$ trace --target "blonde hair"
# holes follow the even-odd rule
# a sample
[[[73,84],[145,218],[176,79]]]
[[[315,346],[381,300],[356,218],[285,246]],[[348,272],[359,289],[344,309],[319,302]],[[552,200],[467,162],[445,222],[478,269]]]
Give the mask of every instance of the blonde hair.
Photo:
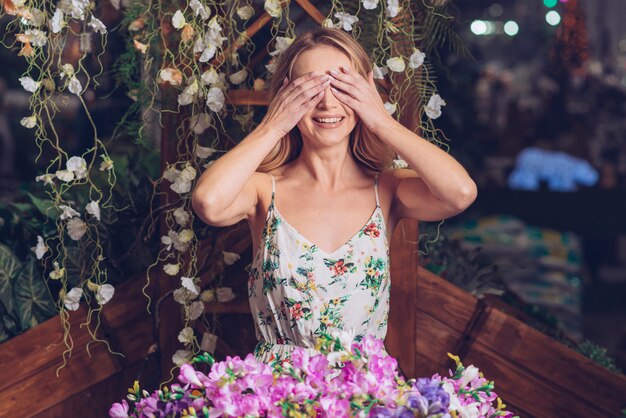
[[[350,35],[340,29],[328,28],[320,28],[302,34],[280,55],[270,84],[269,97],[271,103],[286,76],[291,80],[292,70],[296,60],[301,53],[321,45],[328,45],[338,49],[350,58],[353,68],[365,78],[372,68],[370,59],[363,47]],[[356,162],[367,169],[379,172],[390,168],[395,155],[394,151],[373,134],[359,119],[350,135],[349,152]],[[258,170],[262,172],[267,172],[272,170],[296,159],[302,150],[302,139],[299,128],[295,127],[286,136],[282,138],[261,163]]]

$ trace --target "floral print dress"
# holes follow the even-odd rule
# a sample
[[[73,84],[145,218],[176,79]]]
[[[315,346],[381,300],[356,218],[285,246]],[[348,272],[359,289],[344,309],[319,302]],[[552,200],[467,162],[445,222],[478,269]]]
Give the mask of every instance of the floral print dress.
[[[304,237],[282,217],[275,205],[275,181],[272,175],[272,196],[260,242],[251,266],[248,288],[250,306],[255,322],[256,335],[259,341],[253,353],[257,359],[270,364],[287,359],[295,346],[305,347],[312,354],[316,353],[314,348],[319,334],[340,329],[353,332],[355,341],[360,341],[366,333],[382,339],[386,336],[390,291],[389,262],[389,249],[385,223],[379,202],[377,173],[374,182],[376,207],[365,225],[344,244],[333,252],[328,253]]]

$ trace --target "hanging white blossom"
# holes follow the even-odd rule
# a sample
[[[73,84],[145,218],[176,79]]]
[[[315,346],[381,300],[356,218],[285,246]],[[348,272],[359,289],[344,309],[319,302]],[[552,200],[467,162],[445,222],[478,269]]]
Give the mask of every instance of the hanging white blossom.
[[[181,343],[186,344],[190,344],[193,342],[194,334],[193,328],[189,327],[186,327],[182,329],[178,335],[178,339]]]
[[[45,254],[49,249],[49,248],[45,243],[42,236],[38,235],[37,238],[37,243],[35,247],[31,247],[31,249],[36,255],[37,260],[41,260]]]
[[[215,67],[210,67],[210,68],[202,73],[201,78],[202,81],[204,85],[211,85],[215,83],[219,80],[219,76],[217,72],[214,68]]]
[[[363,7],[366,9],[371,10],[377,8],[379,0],[362,0]]]
[[[99,221],[101,220],[101,211],[99,205],[99,200],[97,201],[90,201],[86,206],[86,211],[93,216]]]
[[[74,287],[63,297],[63,301],[65,308],[71,311],[75,311],[79,308],[80,300],[82,296],[83,292],[82,288]]]
[[[396,17],[401,9],[401,8],[399,4],[399,0],[387,0],[387,6],[386,13],[387,17]]]
[[[385,101],[384,106],[387,112],[391,115],[397,110],[397,105],[394,103],[386,102]]]
[[[105,284],[98,286],[98,289],[96,293],[96,299],[98,304],[103,305],[107,303],[113,296],[115,290],[113,286],[109,284]]]
[[[201,350],[208,352],[212,355],[215,351],[217,343],[217,339],[218,339],[217,335],[211,333],[207,331],[203,332],[203,336],[200,347]]]
[[[74,174],[72,171],[68,170],[60,170],[56,171],[55,176],[61,180],[61,181],[68,182],[72,181],[74,178]]]
[[[95,32],[102,34],[106,34],[107,32],[106,26],[104,25],[102,21],[92,15],[91,20],[88,25],[92,27]]]
[[[175,249],[181,252],[185,252],[188,249],[190,240],[186,239],[188,234],[183,234],[183,240],[177,232],[170,230],[166,236],[161,236],[161,242],[165,245],[167,250],[170,251],[173,244]]]
[[[282,12],[282,8],[280,2],[280,0],[265,0],[264,5],[264,10],[271,16],[275,18],[277,18],[281,16]]]
[[[186,20],[182,12],[183,11],[177,10],[173,16],[172,19],[172,26],[176,29],[181,29],[186,24]]]
[[[180,304],[185,304],[196,297],[196,295],[194,295],[188,290],[184,288],[177,288],[173,293],[173,297],[176,302]]]
[[[195,150],[195,154],[198,158],[203,159],[205,159],[211,156],[216,150],[213,148],[209,147],[205,147],[197,145]]]
[[[211,302],[215,299],[215,293],[213,290],[209,289],[207,289],[200,294],[200,300],[201,300],[206,303]]]
[[[326,19],[323,20],[321,26],[324,28],[333,28],[335,27],[334,24],[331,19],[326,18]]]
[[[225,100],[224,94],[220,88],[216,87],[209,88],[207,95],[206,104],[209,108],[211,110],[215,112],[219,112],[222,108],[224,104]]]
[[[173,276],[177,275],[180,269],[180,264],[174,264],[168,263],[163,266],[163,269],[165,273],[171,276]]]
[[[24,89],[25,90],[31,93],[35,93],[38,89],[42,82],[38,82],[34,81],[31,77],[20,77],[19,80],[21,84]]]
[[[296,38],[288,37],[284,37],[278,36],[277,38],[276,36],[275,50],[271,52],[270,53],[271,56],[275,56],[280,54],[286,50],[293,42]]]
[[[333,16],[339,20],[339,23],[342,27],[344,31],[352,31],[353,27],[352,25],[359,21],[358,17],[344,12],[338,12]]]
[[[204,311],[204,306],[203,302],[199,301],[194,301],[196,302],[193,302],[189,305],[185,306],[185,316],[190,320],[194,320],[201,316]]]
[[[201,3],[197,0],[190,0],[189,5],[194,12],[195,16],[200,16],[201,20],[205,20],[209,18],[211,16],[202,3]]]
[[[68,234],[70,238],[76,241],[80,240],[83,237],[87,230],[87,224],[79,218],[75,217],[70,219],[67,223],[67,228]]]
[[[32,26],[35,27],[42,27],[45,22],[46,18],[46,14],[40,10],[35,8],[31,8],[30,11],[31,16],[27,18],[27,23]]]
[[[244,67],[244,69],[238,71],[234,73],[229,76],[229,80],[234,84],[239,84],[243,82],[246,79],[247,75],[247,71]]]
[[[192,132],[198,135],[202,134],[205,130],[211,126],[211,118],[209,114],[205,112],[201,112],[192,116],[189,121]]]
[[[102,155],[103,160],[99,168],[100,171],[109,171],[113,169],[113,160],[109,157],[105,155]]]
[[[157,77],[159,82],[164,82],[168,83],[173,86],[178,86],[182,84],[183,80],[182,74],[179,70],[174,68],[169,67],[160,70]]]
[[[25,31],[25,35],[30,38],[30,42],[31,42],[33,46],[40,47],[45,46],[47,42],[47,36],[46,32],[41,30],[35,29],[29,29]]]
[[[193,353],[189,351],[180,349],[176,351],[172,357],[172,361],[175,365],[179,367],[186,363],[188,363],[192,360],[193,356]]]
[[[86,14],[89,10],[90,4],[90,0],[62,0],[59,2],[59,6],[65,14],[71,15],[73,19],[83,20],[86,18]]]
[[[182,278],[181,276],[181,282],[182,286],[188,290],[193,294],[195,295],[199,295],[199,287],[194,283],[193,278],[183,276]]]
[[[223,254],[223,259],[225,264],[227,265],[231,265],[233,264],[240,259],[240,255],[237,253],[224,251]]]
[[[75,175],[76,179],[84,179],[87,175],[87,164],[85,159],[81,157],[77,156],[72,156],[74,157],[69,158],[66,165],[67,170],[71,171]]]
[[[406,161],[400,157],[397,158],[393,160],[393,164],[395,168],[408,168],[408,165]]]
[[[60,32],[66,24],[64,20],[64,15],[63,11],[59,8],[57,8],[54,13],[49,23],[51,31],[56,34]]]
[[[50,185],[54,184],[54,181],[53,181],[56,176],[54,174],[50,174],[46,173],[35,178],[36,182],[43,181],[45,185]]]
[[[254,15],[254,9],[250,5],[246,5],[246,6],[239,7],[236,9],[236,13],[239,17],[239,18],[243,20],[247,20]]]
[[[62,220],[69,219],[75,217],[79,217],[80,213],[75,210],[70,206],[66,205],[59,205],[58,208],[62,211],[60,215],[60,219]]]
[[[425,53],[421,52],[418,48],[413,48],[414,52],[412,54],[409,58],[409,67],[415,69],[422,65],[424,61],[425,57]]]
[[[424,110],[428,117],[432,119],[436,119],[442,115],[441,107],[446,105],[446,102],[437,94],[433,94],[430,98]]]
[[[60,267],[57,261],[53,261],[53,270],[49,274],[50,279],[56,280],[60,280],[65,274],[65,268],[60,268]]]
[[[231,301],[231,300],[235,299],[236,295],[233,293],[232,288],[228,287],[220,287],[216,289],[216,296],[219,302],[223,302],[222,303]]]
[[[30,129],[36,126],[37,118],[36,120],[36,115],[32,115],[32,116],[22,118],[19,123],[26,128]]]
[[[189,223],[190,219],[190,213],[186,211],[184,207],[178,207],[178,208],[174,210],[173,215],[177,224],[181,226],[185,226]]]
[[[388,73],[388,69],[385,67],[380,67],[375,64],[373,66],[373,78],[376,79],[384,79],[384,76]]]
[[[273,74],[276,70],[277,65],[277,61],[273,59],[269,61],[269,63],[265,65],[265,67],[268,71],[269,72]]]
[[[395,72],[402,72],[405,70],[406,66],[405,61],[404,63],[403,57],[399,56],[398,57],[394,57],[387,59],[386,64],[389,69]]]

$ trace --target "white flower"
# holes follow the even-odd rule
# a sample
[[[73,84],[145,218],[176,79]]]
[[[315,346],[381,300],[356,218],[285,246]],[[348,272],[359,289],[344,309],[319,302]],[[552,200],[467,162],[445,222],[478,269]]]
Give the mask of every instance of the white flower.
[[[37,118],[36,120],[36,115],[32,115],[32,116],[22,118],[19,123],[26,128],[30,129],[36,126]]]
[[[204,311],[204,306],[203,302],[199,301],[196,301],[185,307],[185,311],[186,317],[190,320],[194,320],[198,318]]]
[[[350,328],[347,330],[342,330],[333,328],[330,330],[330,334],[333,339],[338,339],[342,347],[347,350],[351,350],[352,343],[356,334],[355,328]]]
[[[83,293],[82,288],[76,287],[70,290],[63,298],[64,305],[68,310],[72,311],[76,311],[79,307],[80,300]]]
[[[331,19],[326,18],[326,19],[323,20],[321,26],[325,28],[333,28],[335,27]]]
[[[29,37],[31,42],[33,46],[40,47],[44,46],[47,42],[47,36],[46,32],[41,30],[35,29],[29,29],[25,31],[25,35]]]
[[[218,16],[214,16],[209,22],[207,26],[208,30],[205,35],[204,43],[208,45],[212,45],[217,47],[221,47],[223,43],[227,38],[221,35],[222,28],[218,20]]]
[[[41,83],[42,82],[36,82],[30,77],[20,77],[19,80],[21,84],[24,89],[25,90],[32,93],[36,92],[39,87]]]
[[[188,228],[187,229],[183,229],[179,234],[178,236],[181,243],[186,244],[190,242],[194,237],[193,230],[192,230]]]
[[[182,106],[188,105],[192,103],[194,98],[193,96],[188,94],[184,92],[182,92],[182,93],[178,95],[177,103]]]
[[[253,14],[254,16],[254,9],[249,5],[245,5],[247,6],[243,6],[236,9],[236,12],[240,19],[245,20],[249,19]]]
[[[49,174],[47,173],[36,177],[35,179],[37,182],[42,181],[45,183],[43,184],[47,184],[49,185],[54,184],[53,180],[56,176],[53,174]]]
[[[28,24],[34,27],[40,27],[44,24],[46,17],[45,13],[40,10],[35,8],[31,8],[30,11],[31,17],[29,17],[27,24]]]
[[[100,166],[99,170],[102,171],[109,171],[113,169],[113,160],[109,157],[105,155],[102,155],[103,160]]]
[[[60,0],[59,5],[65,14],[69,14],[75,19],[84,20],[86,17],[86,13],[89,9],[90,4],[90,0]]]
[[[247,75],[247,71],[245,68],[241,70],[234,73],[229,76],[229,80],[234,84],[239,84],[243,82],[246,79]]]
[[[180,194],[186,193],[191,190],[191,185],[193,180],[196,176],[196,171],[192,166],[188,166],[181,170],[179,175],[176,179],[170,186],[172,190]]]
[[[92,27],[94,31],[101,34],[105,34],[107,33],[107,29],[103,22],[98,19],[92,15],[91,20],[88,25]]]
[[[202,73],[201,78],[202,82],[206,85],[209,85],[214,84],[219,81],[219,76],[217,72],[214,68],[215,67],[211,67],[211,68]]]
[[[216,296],[219,302],[228,302],[234,299],[236,296],[230,287],[220,287],[216,289]]]
[[[405,160],[400,157],[397,157],[399,158],[393,160],[393,164],[395,168],[408,168],[408,165]]]
[[[70,219],[67,223],[67,228],[70,238],[76,241],[80,240],[87,231],[87,224],[79,218],[75,217]]]
[[[425,57],[425,53],[421,52],[418,48],[413,48],[414,52],[412,54],[409,58],[409,67],[415,69],[422,65],[424,61]]]
[[[69,78],[70,78],[74,75],[75,71],[73,65],[69,63],[68,63],[61,65],[61,71],[60,78],[62,79],[67,76]]]
[[[186,20],[182,12],[183,11],[177,10],[172,18],[172,23],[173,27],[179,30],[180,29],[186,24]]]
[[[182,84],[183,79],[182,74],[178,69],[169,67],[160,70],[158,74],[158,80],[162,82],[166,82],[173,86],[178,86]]]
[[[53,33],[59,33],[66,24],[65,24],[63,11],[59,8],[57,8],[54,13],[50,21],[50,27]]]
[[[430,98],[427,105],[424,109],[425,112],[429,118],[434,119],[438,118],[442,114],[441,107],[446,105],[446,102],[437,94],[433,94]]]
[[[61,221],[62,220],[69,219],[75,217],[79,217],[80,215],[81,214],[69,206],[65,205],[59,205],[59,208],[62,212],[60,216]]]
[[[184,327],[180,332],[178,336],[178,339],[181,343],[186,344],[190,344],[193,342],[194,334],[193,328],[189,327]]]
[[[175,219],[176,223],[182,226],[185,226],[189,223],[190,219],[190,214],[183,208],[185,207],[178,207],[178,208],[174,210],[173,215]]]
[[[113,296],[115,290],[113,286],[109,284],[106,284],[99,286],[97,291],[96,294],[96,299],[98,304],[103,305],[109,301]]]
[[[399,1],[397,0],[387,0],[387,4],[386,15],[389,17],[393,17],[397,16],[401,8],[399,5]]]
[[[228,265],[232,265],[237,261],[240,259],[240,255],[234,252],[230,252],[224,251],[223,254],[223,259],[225,264]]]
[[[204,112],[197,114],[193,115],[190,119],[190,125],[192,132],[198,135],[202,134],[207,128],[211,126],[211,119],[209,113]]]
[[[362,0],[362,3],[364,8],[369,10],[374,9],[378,6],[378,1],[380,0]]]
[[[166,247],[167,250],[170,251],[173,244],[175,249],[179,251],[184,252],[188,249],[190,240],[185,236],[189,234],[183,234],[185,239],[181,239],[180,235],[174,231],[170,230],[167,236],[162,236],[161,241]],[[191,237],[193,239],[193,232]]]
[[[201,300],[206,303],[211,302],[215,299],[215,293],[213,290],[209,289],[207,289],[200,294],[200,300]]]
[[[217,50],[217,49],[215,45],[208,45],[203,51],[200,58],[199,59],[200,62],[208,62],[215,54]]]
[[[193,357],[193,353],[190,352],[186,350],[178,349],[172,357],[172,361],[175,365],[179,367],[186,363],[188,363],[191,361]]]
[[[402,57],[400,56],[398,57],[394,57],[387,59],[386,64],[389,69],[395,72],[402,72],[406,69],[405,63]]]
[[[70,92],[74,94],[79,95],[82,90],[82,86],[79,80],[74,76],[70,79],[69,83],[68,88]]]
[[[375,63],[373,66],[373,78],[376,79],[384,79],[384,76],[388,73],[388,69],[385,67],[378,67]]]
[[[195,295],[199,295],[199,287],[194,283],[193,278],[183,276],[181,279],[182,286],[188,290],[193,294]]]
[[[101,211],[99,205],[99,200],[97,201],[90,201],[86,206],[86,211],[93,216],[99,221],[101,220]]]
[[[266,63],[265,67],[268,71],[269,72],[273,74],[276,70],[277,65],[277,61],[273,60],[271,60],[267,65]]]
[[[86,177],[87,173],[87,164],[85,159],[77,156],[72,156],[74,157],[69,158],[66,164],[67,170],[73,172],[77,179],[82,179]]]
[[[195,296],[185,288],[178,288],[180,289],[176,289],[173,293],[173,297],[176,302],[184,305],[185,304],[190,300],[194,298],[195,298]]]
[[[207,331],[203,332],[203,337],[200,346],[201,350],[211,353],[211,354],[214,353],[216,346],[218,337],[214,334],[211,333]]]
[[[395,103],[385,102],[384,105],[385,108],[390,115],[391,115],[396,112],[397,106]]]
[[[276,18],[280,17],[282,13],[282,9],[280,4],[280,0],[265,0],[264,5],[264,10],[271,16],[275,18]]]
[[[204,20],[208,19],[210,15],[209,14],[204,6],[197,0],[191,0],[189,4],[190,8],[191,7],[195,14],[195,16],[200,16],[202,20]]]
[[[174,264],[168,263],[163,266],[163,269],[165,273],[171,276],[173,276],[177,275],[180,269],[180,264]]]
[[[344,12],[338,12],[333,16],[339,20],[339,24],[342,25],[343,30],[348,31],[352,31],[353,28],[352,25],[359,21],[358,17]]]
[[[207,94],[206,104],[209,108],[211,110],[215,112],[219,112],[222,108],[224,104],[225,100],[224,94],[220,88],[216,87],[211,87]]]
[[[199,91],[199,84],[197,80],[193,79],[184,90],[178,97],[178,103],[181,105],[187,105],[193,102],[198,95]]]
[[[42,236],[38,235],[37,238],[37,244],[36,246],[31,248],[31,249],[34,253],[35,251],[36,257],[38,260],[42,259],[45,254],[49,249],[49,248],[45,243]]]
[[[195,154],[198,158],[203,159],[205,159],[211,156],[216,150],[213,148],[209,147],[205,147],[197,145],[195,150]]]
[[[56,280],[60,280],[65,274],[65,268],[60,268],[58,262],[54,261],[53,264],[54,270],[49,273],[50,280],[51,279]]]
[[[271,52],[270,53],[271,56],[275,56],[280,54],[286,50],[293,42],[295,38],[285,37],[276,37],[275,50]]]
[[[73,180],[74,178],[74,174],[72,171],[66,170],[57,170],[55,174],[57,178],[65,182],[69,182]]]

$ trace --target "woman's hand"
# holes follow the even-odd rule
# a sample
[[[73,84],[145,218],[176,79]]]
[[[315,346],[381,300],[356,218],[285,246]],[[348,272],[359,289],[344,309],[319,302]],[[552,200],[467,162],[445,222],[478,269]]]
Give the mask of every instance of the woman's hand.
[[[338,100],[345,104],[355,111],[365,126],[375,134],[389,123],[396,121],[388,113],[378,92],[375,85],[372,71],[368,75],[367,80],[357,72],[342,66],[341,71],[331,70],[331,89]]]
[[[312,72],[299,77],[289,84],[287,77],[283,80],[283,84],[270,104],[268,110],[261,123],[277,132],[280,137],[282,137],[291,131],[308,111],[318,104],[324,95],[324,91],[330,83],[330,77],[325,74],[316,74]]]

